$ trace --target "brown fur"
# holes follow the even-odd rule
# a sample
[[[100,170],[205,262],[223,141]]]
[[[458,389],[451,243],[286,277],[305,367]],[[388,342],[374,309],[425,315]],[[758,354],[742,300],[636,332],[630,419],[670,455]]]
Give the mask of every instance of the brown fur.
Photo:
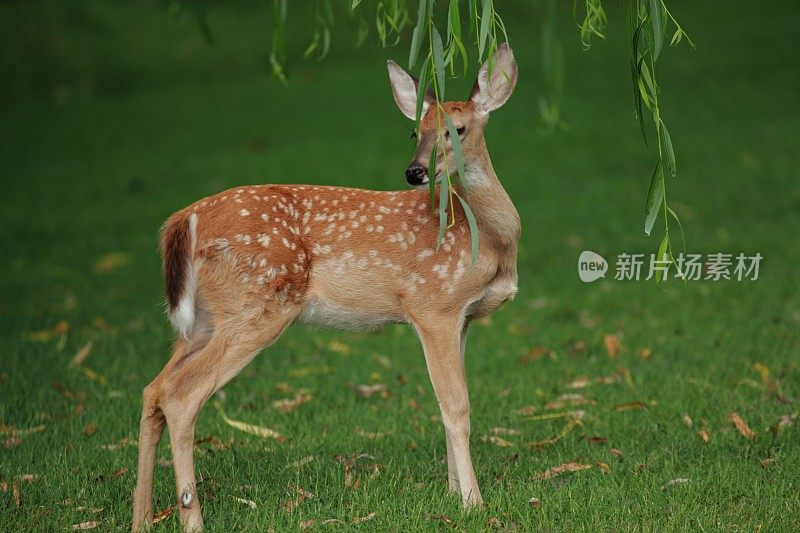
[[[169,310],[174,310],[180,298],[186,278],[187,261],[189,256],[190,237],[188,231],[188,222],[186,218],[181,216],[172,216],[164,225],[160,242],[165,292]]]

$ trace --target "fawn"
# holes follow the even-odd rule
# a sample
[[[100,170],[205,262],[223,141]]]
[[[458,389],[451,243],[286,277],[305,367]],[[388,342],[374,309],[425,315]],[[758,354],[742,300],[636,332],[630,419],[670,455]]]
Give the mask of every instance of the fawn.
[[[469,100],[436,104],[433,94],[425,94],[415,156],[405,173],[409,184],[422,187],[431,179],[447,179],[444,169],[456,169],[451,142],[444,126],[442,111],[453,120],[460,138],[466,170],[463,184],[454,180],[455,192],[465,198],[475,215],[480,237],[476,263],[472,264],[470,234],[462,207],[455,202],[454,219],[438,246],[438,218],[431,215],[427,187],[388,192],[335,187],[287,185],[243,186],[201,200],[172,215],[162,229],[161,248],[169,317],[180,334],[166,367],[144,390],[140,430],[137,484],[133,499],[133,531],[145,529],[153,522],[152,485],[156,450],[165,426],[168,426],[182,527],[189,532],[203,528],[193,461],[195,419],[205,402],[294,322],[348,329],[375,327],[391,323],[410,323],[419,335],[445,429],[450,491],[459,492],[465,506],[482,505],[469,450],[470,422],[464,355],[467,328],[471,320],[491,313],[517,292],[517,247],[521,227],[517,211],[493,170],[482,133],[490,112],[507,102],[516,83],[517,67],[511,49],[504,43],[480,70]],[[406,118],[416,119],[417,81],[393,62],[387,62],[394,99]],[[427,168],[433,146],[437,147],[436,168]]]

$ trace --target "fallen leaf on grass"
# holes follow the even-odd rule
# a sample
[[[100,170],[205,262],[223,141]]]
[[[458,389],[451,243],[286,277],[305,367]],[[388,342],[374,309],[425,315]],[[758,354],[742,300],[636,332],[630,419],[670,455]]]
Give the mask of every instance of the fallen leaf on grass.
[[[274,408],[284,413],[289,413],[299,406],[311,401],[313,397],[306,389],[300,389],[293,398],[282,399],[274,401],[272,404]]]
[[[333,459],[343,465],[345,487],[356,489],[360,486],[360,479],[354,478],[354,472],[360,460],[365,459],[374,460],[375,458],[367,454],[361,454],[353,456],[336,455]],[[371,474],[369,475],[369,479],[374,479],[379,475],[381,466],[378,462],[365,464],[362,468],[366,468],[367,470],[371,470]]]
[[[83,363],[89,355],[93,347],[93,341],[88,341],[73,357],[70,361],[68,365],[71,369]]]
[[[567,388],[574,389],[578,389],[587,387],[592,381],[587,377],[583,376],[574,379],[566,384]]]
[[[585,464],[574,462],[570,462],[549,469],[532,477],[535,480],[547,480],[556,477],[565,473],[570,473],[585,470],[592,468],[592,464]]]
[[[550,419],[567,418],[580,419],[585,418],[586,412],[582,410],[574,410],[576,411],[571,411],[555,413],[550,413],[539,415],[530,416],[525,418],[525,420],[533,421],[552,420]]]
[[[710,441],[710,435],[708,431],[704,430],[699,430],[698,433],[699,438],[705,443],[709,443]]]
[[[315,498],[314,494],[300,487],[290,483],[288,487],[290,491],[295,493],[295,497],[289,499],[284,503],[284,507],[287,512],[291,512],[306,500],[310,500]]]
[[[303,458],[297,460],[287,465],[286,469],[298,469],[314,461],[317,458],[313,455],[310,455]]]
[[[234,497],[234,499],[238,502],[246,505],[252,509],[254,510],[257,509],[257,505],[254,501],[238,497]]]
[[[495,445],[499,447],[510,447],[514,444],[498,436],[494,435],[483,435],[480,440],[484,442],[488,442]]]
[[[326,366],[324,367],[306,367],[294,368],[289,371],[289,376],[299,378],[306,377],[313,374],[326,374],[331,372],[331,368]]]
[[[761,460],[761,466],[766,468],[767,467],[776,461],[775,460],[774,458],[765,458]]]
[[[138,445],[137,441],[133,440],[128,437],[124,437],[117,443],[100,445],[99,448],[112,451],[117,450],[126,446],[132,446],[137,447]]]
[[[374,440],[381,439],[394,433],[394,430],[382,432],[367,432],[360,428],[356,428],[355,433],[360,436],[365,438]]]
[[[12,483],[12,493],[15,503],[16,507],[19,508],[21,503],[21,500],[19,488],[16,482]]]
[[[112,252],[114,253],[109,253],[102,256],[95,261],[94,270],[101,273],[107,273],[117,269],[118,268],[127,265],[130,261],[131,257],[129,253],[125,252]]]
[[[592,436],[587,439],[589,443],[596,444],[602,444],[606,443],[608,439],[604,437],[596,436]]]
[[[445,524],[450,527],[456,527],[457,525],[454,521],[445,515],[441,514],[442,515],[436,515],[430,516],[431,521],[432,520],[437,520],[441,521]]]
[[[360,524],[373,519],[376,515],[376,512],[372,512],[367,515],[363,517],[357,517],[352,520],[352,524],[355,525]]]
[[[756,433],[752,431],[745,421],[741,418],[739,414],[734,412],[729,415],[729,419],[734,425],[739,432],[746,438],[750,439],[755,437]]]
[[[610,359],[617,359],[619,355],[620,348],[619,341],[616,335],[610,334],[606,334],[603,338],[603,343],[606,350],[607,354]]]
[[[769,429],[775,434],[779,433],[786,428],[794,425],[798,417],[798,413],[794,413],[780,416],[777,423],[773,424]]]
[[[351,353],[352,349],[349,345],[342,342],[334,339],[329,342],[328,347],[331,351],[343,354],[347,354]]]
[[[301,530],[305,530],[310,528],[314,526],[316,522],[314,518],[310,519],[299,522],[298,526]]]
[[[109,380],[105,376],[90,369],[86,367],[81,366],[80,369],[84,376],[93,381],[98,382],[105,386],[109,386]]]
[[[609,474],[611,470],[609,465],[608,464],[601,461],[596,461],[596,466],[600,469],[603,474]]]
[[[9,448],[15,447],[20,445],[23,442],[21,438],[16,436],[11,436],[3,441],[3,443],[4,447]]]
[[[383,393],[387,391],[386,385],[381,383],[378,383],[370,385],[363,384],[357,385],[356,389],[359,394],[360,395],[365,398],[369,398],[380,392],[383,397]]]
[[[52,328],[26,333],[26,339],[37,342],[47,342],[56,337],[63,337],[69,332],[69,323],[65,320],[61,320]]]
[[[46,429],[46,425],[43,424],[35,427],[21,429],[12,427],[10,426],[0,425],[0,434],[4,434],[16,437],[20,437],[28,435],[34,433],[40,432]]]
[[[73,530],[85,530],[94,529],[99,526],[99,522],[95,521],[88,521],[77,524],[72,525],[71,528]]]
[[[260,437],[278,440],[280,442],[285,442],[285,437],[278,432],[272,429],[231,419],[227,417],[222,408],[221,403],[216,402],[216,406],[219,413],[224,422],[234,428],[246,433]]]
[[[644,348],[639,351],[639,357],[643,359],[649,359],[652,355],[652,349],[650,348]]]
[[[624,456],[624,452],[617,448],[611,448],[609,451],[611,454],[619,458],[621,458]]]
[[[80,506],[75,509],[76,512],[86,512],[90,513],[95,514],[102,512],[104,508],[100,507],[99,508],[95,507],[90,507]]]
[[[521,433],[520,431],[512,428],[500,427],[494,427],[490,430],[492,434],[500,436],[501,435],[511,436],[516,435],[520,435]]]
[[[527,444],[528,447],[539,448],[553,445],[557,443],[578,426],[582,424],[578,418],[569,418],[567,422],[560,432],[557,434],[545,439],[531,442]]]
[[[532,405],[527,405],[522,407],[518,408],[513,411],[514,414],[520,416],[529,416],[538,411],[538,408]]]
[[[622,411],[634,409],[646,409],[649,407],[646,403],[639,401],[632,401],[634,402],[629,402],[615,405],[613,408],[614,411]]]
[[[22,474],[17,477],[18,480],[28,482],[33,482],[39,480],[42,476],[38,474]]]
[[[153,520],[153,524],[158,523],[166,519],[176,510],[176,506],[173,505],[166,508],[154,515]]]
[[[325,526],[327,525],[340,524],[344,524],[344,522],[340,519],[326,519],[321,522],[321,525]]]
[[[686,484],[690,482],[690,479],[686,478],[677,478],[667,482],[663,487],[662,485],[662,490],[664,490],[670,486]]]
[[[691,417],[687,414],[684,414],[682,418],[683,423],[688,427],[690,427],[693,425],[693,421]]]
[[[536,509],[540,507],[540,501],[537,497],[533,497],[529,499],[529,504],[532,509]]]

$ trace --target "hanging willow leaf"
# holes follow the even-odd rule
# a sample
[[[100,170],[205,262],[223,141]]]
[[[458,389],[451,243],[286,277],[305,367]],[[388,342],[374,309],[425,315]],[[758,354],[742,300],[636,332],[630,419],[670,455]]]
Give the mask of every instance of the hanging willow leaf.
[[[429,159],[428,171],[429,183],[429,190],[431,213],[435,212],[435,197],[436,175],[437,151],[437,143],[434,143]]]
[[[479,236],[476,219],[471,209],[466,202],[460,195],[456,195],[458,198],[463,208],[469,227],[471,238],[471,259],[472,265],[476,265],[479,245]]]
[[[273,19],[274,17],[272,48],[269,59],[273,74],[277,78],[284,84],[288,83],[286,64],[285,37],[285,32],[287,8],[287,0],[274,0],[273,11]]]
[[[416,115],[415,123],[417,128],[419,128],[419,124],[422,116],[422,111],[428,86],[429,66],[430,58],[426,57],[421,70],[417,90]]]
[[[419,53],[427,21],[426,11],[429,0],[419,0],[418,14],[417,23],[413,31],[412,36],[411,46],[409,60],[409,68],[413,68]]]
[[[458,0],[450,0],[448,15],[448,34],[460,40],[461,38],[461,24]]]
[[[439,194],[439,231],[437,239],[437,248],[443,242],[446,228],[447,226],[447,209],[449,198],[449,176],[442,176]]]
[[[671,255],[667,253],[670,245],[669,233],[665,233],[659,246],[657,254],[657,261],[663,261]],[[656,269],[655,276],[656,284],[659,285],[663,282],[663,271],[660,269]]]
[[[443,101],[445,97],[445,84],[446,74],[442,40],[440,34],[434,25],[431,30],[431,44],[433,59],[433,61],[437,85],[437,97],[439,101]]]
[[[664,30],[661,4],[661,0],[650,0],[650,6],[649,15],[652,23],[653,41],[654,50],[653,51],[653,57],[654,61],[658,59],[663,45],[664,35]]]
[[[479,55],[478,59],[481,60],[484,56],[484,52],[489,30],[490,19],[491,19],[493,9],[492,0],[482,0],[483,4],[482,13],[480,19],[479,42]]]
[[[676,160],[672,144],[671,138],[665,125],[662,120],[660,123],[661,127],[661,135],[663,146],[667,156],[667,160],[670,172],[673,177],[675,177],[677,173],[676,164]]]
[[[454,157],[456,161],[458,174],[462,184],[465,184],[465,165],[464,158],[459,135],[457,129],[449,115],[445,114],[445,118],[448,132],[453,148]]]
[[[651,180],[645,207],[645,213],[646,217],[644,230],[646,235],[650,235],[653,226],[660,210],[663,199],[663,174],[660,161],[657,161]]]

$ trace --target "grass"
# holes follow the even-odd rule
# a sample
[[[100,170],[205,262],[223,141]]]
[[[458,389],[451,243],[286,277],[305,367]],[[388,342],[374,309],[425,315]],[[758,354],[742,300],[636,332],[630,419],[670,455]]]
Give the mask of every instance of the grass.
[[[210,404],[198,419],[197,463],[208,530],[292,530],[313,519],[316,526],[389,530],[514,528],[524,530],[797,530],[800,526],[798,423],[776,428],[781,416],[798,413],[800,326],[800,188],[796,182],[799,75],[792,45],[799,37],[791,19],[739,0],[724,10],[704,3],[676,2],[672,10],[697,43],[697,50],[671,49],[664,54],[662,102],[678,156],[679,179],[669,181],[669,195],[685,223],[690,252],[759,252],[765,257],[758,281],[669,283],[663,292],[647,281],[580,283],[575,267],[580,250],[591,249],[611,259],[621,252],[654,252],[658,239],[642,237],[643,207],[651,165],[632,117],[624,17],[613,11],[607,41],[583,53],[567,9],[561,23],[567,61],[566,108],[571,131],[548,137],[538,133],[536,103],[540,80],[536,14],[520,6],[507,20],[521,71],[517,92],[486,129],[490,153],[523,219],[519,297],[470,333],[467,361],[472,403],[473,457],[487,509],[464,514],[446,490],[443,433],[417,339],[405,326],[361,334],[293,329],[225,388],[222,403],[229,418],[280,430],[286,442],[261,439],[233,429]],[[408,123],[393,106],[383,59],[405,57],[406,48],[349,50],[345,26],[337,27],[337,52],[323,64],[295,62],[291,86],[282,87],[268,77],[268,6],[212,7],[210,21],[218,43],[209,49],[191,21],[174,21],[156,4],[4,2],[1,8],[3,77],[0,158],[2,185],[0,288],[0,531],[59,530],[92,520],[103,530],[128,528],[137,449],[128,443],[137,436],[141,389],[163,367],[172,335],[163,312],[156,230],[172,211],[225,187],[249,183],[323,183],[386,189],[405,187],[402,172],[412,151]],[[171,506],[175,495],[168,448],[163,442],[155,487],[156,510]],[[529,405],[534,415],[581,409],[581,424],[550,445],[528,446],[562,432],[566,419],[537,420],[518,413]],[[545,480],[535,477],[553,466],[576,460],[593,468]],[[272,405],[306,388],[312,400],[285,414]],[[505,448],[485,438],[494,427],[513,428]],[[747,440],[728,419],[736,411],[757,434]],[[296,496],[295,485],[316,495],[288,511],[284,503]],[[620,340],[619,358],[610,358],[603,344],[607,334]],[[565,393],[580,395],[581,406],[549,406]],[[93,347],[82,365],[69,367],[71,358],[90,341]],[[357,387],[383,383],[387,391],[364,398]],[[178,529],[176,514],[155,529]],[[352,520],[373,516],[360,527]],[[256,502],[254,510],[235,498]]]

